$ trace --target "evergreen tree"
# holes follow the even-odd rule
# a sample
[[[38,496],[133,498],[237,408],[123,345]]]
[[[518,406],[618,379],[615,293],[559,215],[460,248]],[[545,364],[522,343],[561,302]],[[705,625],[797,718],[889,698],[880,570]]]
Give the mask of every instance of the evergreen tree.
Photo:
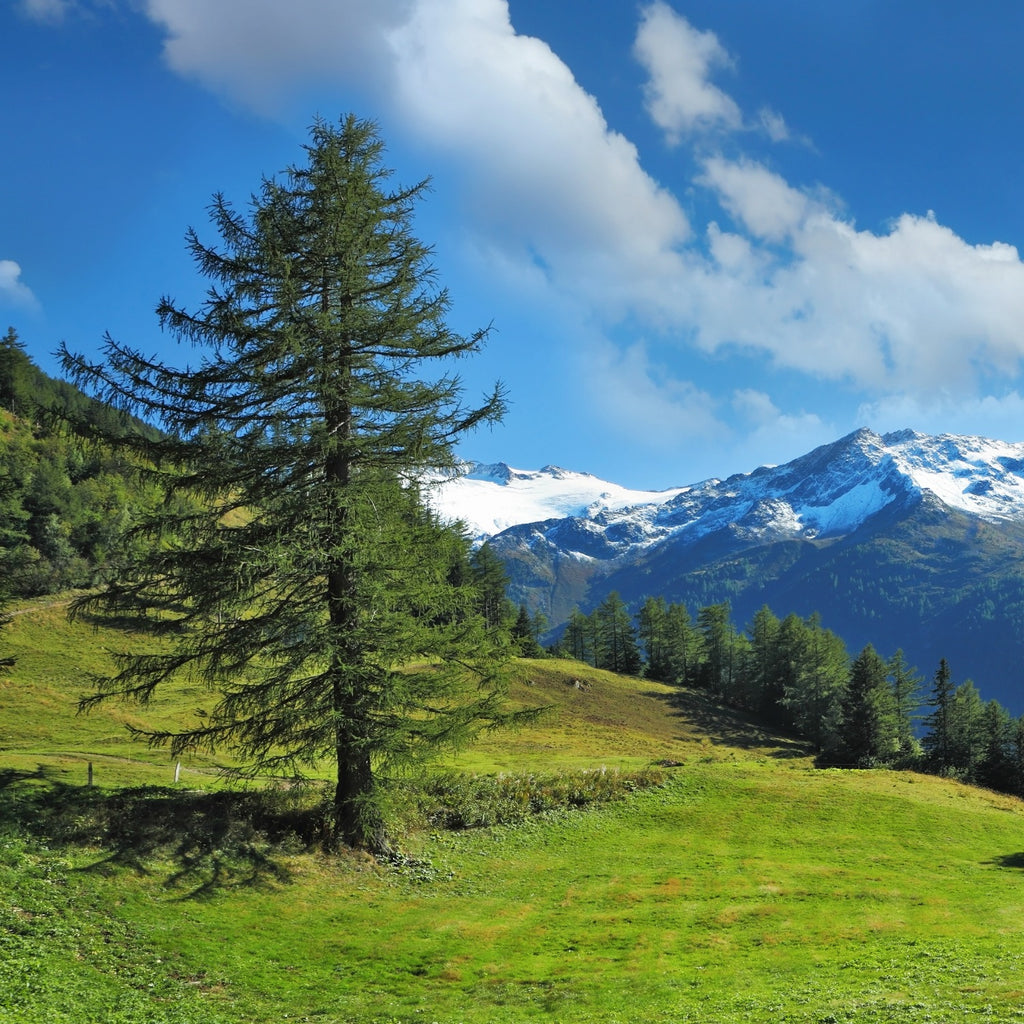
[[[1009,759],[1009,776],[1007,790],[1020,796],[1024,796],[1024,715],[1011,723],[1010,734]]]
[[[509,579],[504,563],[488,544],[484,543],[472,554],[471,561],[472,575],[479,594],[478,607],[489,629],[500,629],[513,623],[516,611],[507,596]]]
[[[648,597],[637,614],[637,628],[638,638],[643,650],[645,673],[646,677],[662,682],[669,682],[671,677],[670,651],[668,639],[667,618],[667,606],[664,598]]]
[[[679,686],[690,685],[695,678],[699,657],[698,652],[700,640],[687,607],[679,602],[667,605],[665,620],[665,633],[667,682]]]
[[[837,762],[865,767],[875,760],[889,758],[895,753],[898,743],[898,725],[893,694],[888,681],[887,665],[869,643],[851,664],[848,683],[842,698],[842,728],[838,734],[834,757]]]
[[[966,781],[975,781],[976,770],[983,757],[984,749],[984,708],[977,688],[971,680],[967,680],[955,689],[952,702],[950,762]]]
[[[783,685],[784,673],[781,661],[779,640],[782,623],[765,604],[756,614],[748,630],[750,639],[749,654],[745,672],[748,679],[752,705],[763,717],[778,720],[781,701],[784,695]]]
[[[977,782],[987,787],[1008,792],[1014,792],[1013,724],[1010,715],[996,700],[989,700],[983,705],[980,727],[982,742],[982,751],[976,771]]]
[[[519,607],[518,614],[511,628],[512,638],[521,656],[535,658],[543,655],[543,650],[538,641],[538,637],[535,631],[535,620],[529,613],[526,605],[521,603]]]
[[[578,661],[593,664],[593,646],[591,640],[591,624],[587,616],[582,613],[578,608],[574,608],[570,614],[560,646],[561,650],[569,657]]]
[[[618,673],[632,675],[640,674],[641,660],[634,627],[626,605],[617,592],[613,590],[595,611],[596,635],[596,666]]]
[[[727,602],[702,607],[698,612],[697,624],[701,639],[701,666],[699,677],[701,685],[716,695],[722,697],[727,696],[732,690],[733,678],[736,667],[734,658],[735,648],[735,630],[730,617],[730,606]]]
[[[953,701],[955,690],[949,666],[943,657],[935,674],[928,704],[934,710],[924,719],[927,729],[922,742],[932,769],[942,772],[952,765],[954,750],[954,720]]]
[[[783,704],[787,710],[791,724],[821,752],[836,745],[842,720],[842,700],[846,687],[849,668],[849,656],[841,639],[821,626],[820,619],[816,613],[803,622],[789,615],[780,626],[780,644],[786,661]]]
[[[196,499],[191,511],[159,508],[143,526],[163,543],[142,554],[99,596],[80,603],[77,610],[142,610],[172,625],[179,640],[171,653],[125,656],[82,707],[116,694],[145,701],[179,672],[198,676],[220,695],[214,708],[200,722],[146,735],[154,743],[169,743],[173,754],[231,744],[245,762],[245,773],[299,774],[328,760],[335,764],[334,840],[373,850],[386,850],[382,783],[393,773],[506,718],[498,667],[503,657],[498,631],[484,629],[475,589],[451,583],[452,551],[466,542],[425,510],[415,482],[457,471],[453,445],[468,429],[500,418],[504,403],[499,387],[477,408],[462,405],[460,380],[446,372],[453,359],[479,350],[485,331],[464,338],[447,328],[448,295],[435,288],[429,250],[412,234],[413,211],[427,184],[392,190],[376,126],[350,116],[336,125],[315,123],[304,163],[264,182],[246,217],[217,195],[210,212],[221,241],[210,247],[190,229],[187,243],[201,273],[212,282],[205,302],[193,313],[164,298],[158,306],[160,323],[200,353],[192,367],[174,368],[107,338],[105,363],[96,367],[64,350],[64,368],[101,398],[158,423],[167,434],[155,440],[135,432],[110,440],[151,465],[167,493]]]
[[[9,327],[6,335],[0,338],[0,406],[21,417],[30,416],[39,398],[34,392],[34,368],[19,339],[14,327]]]
[[[888,665],[888,675],[893,696],[893,700],[897,723],[897,734],[900,750],[906,752],[914,748],[914,733],[913,720],[921,701],[921,677],[915,668],[908,666],[903,652],[900,648],[890,659]]]

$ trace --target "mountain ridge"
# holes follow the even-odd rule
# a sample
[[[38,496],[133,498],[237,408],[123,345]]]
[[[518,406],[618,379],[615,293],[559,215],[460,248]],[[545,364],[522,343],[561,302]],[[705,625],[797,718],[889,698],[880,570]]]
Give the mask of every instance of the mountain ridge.
[[[548,488],[545,499],[531,506],[522,493],[511,503],[508,489],[491,482],[490,499],[501,502],[508,525],[484,535],[509,570],[511,598],[547,615],[556,629],[575,607],[588,611],[614,589],[635,609],[648,595],[686,604],[690,610],[728,600],[740,625],[765,603],[779,614],[815,612],[855,650],[869,642],[889,653],[901,646],[927,677],[943,657],[1006,706],[1024,712],[1024,448],[1024,444],[956,434],[928,435],[906,430],[881,435],[862,428],[784,464],[656,492],[630,491],[586,475],[594,500],[560,515],[569,505],[558,488],[573,476],[567,469],[560,485],[541,472],[511,471],[521,492],[534,487]],[[479,521],[488,492],[478,492],[466,506]],[[460,481],[451,482],[446,508],[460,508]],[[526,519],[532,508],[543,512],[537,519]]]

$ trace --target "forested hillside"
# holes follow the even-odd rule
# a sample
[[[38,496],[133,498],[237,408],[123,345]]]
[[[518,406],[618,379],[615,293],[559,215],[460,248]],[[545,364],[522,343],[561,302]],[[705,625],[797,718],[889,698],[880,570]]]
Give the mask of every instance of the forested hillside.
[[[957,684],[948,660],[943,657],[927,683],[899,647],[885,658],[869,643],[852,657],[843,638],[825,627],[817,613],[803,619],[791,612],[782,619],[762,605],[744,632],[735,627],[728,602],[703,606],[693,619],[685,605],[648,597],[634,619],[620,595],[613,591],[590,615],[574,611],[556,651],[607,670],[635,674],[675,686],[704,689],[715,700],[752,715],[774,728],[789,730],[807,740],[818,753],[818,763],[829,766],[913,768],[1024,796],[1024,717],[1015,720],[997,699],[985,699],[970,678]]]
[[[90,428],[158,434],[154,428],[121,414],[109,406],[88,397],[75,386],[46,375],[28,357],[13,327],[0,340],[0,577],[12,596],[34,596],[71,588],[92,586],[117,561],[123,533],[138,510],[157,501],[159,491],[132,478],[125,463],[106,447],[89,439]]]

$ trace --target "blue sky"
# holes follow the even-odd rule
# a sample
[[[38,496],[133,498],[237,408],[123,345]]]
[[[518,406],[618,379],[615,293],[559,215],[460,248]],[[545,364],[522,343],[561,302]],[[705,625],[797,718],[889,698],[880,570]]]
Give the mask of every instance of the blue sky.
[[[310,121],[351,112],[378,121],[399,183],[432,177],[433,188],[416,221],[453,300],[452,325],[463,331],[494,323],[486,352],[462,367],[470,400],[502,378],[513,399],[505,424],[468,439],[463,455],[532,469],[551,462],[634,487],[668,487],[784,461],[861,426],[1024,438],[1024,204],[1020,171],[1024,163],[1024,4],[1010,0],[968,6],[958,0],[640,0],[13,0],[0,9],[0,328],[13,324],[33,357],[52,374],[57,344],[95,355],[105,334],[178,363],[188,355],[160,331],[152,309],[163,294],[194,305],[205,290],[183,246],[188,225],[210,240],[206,207],[217,190],[243,207],[261,179],[298,160]]]

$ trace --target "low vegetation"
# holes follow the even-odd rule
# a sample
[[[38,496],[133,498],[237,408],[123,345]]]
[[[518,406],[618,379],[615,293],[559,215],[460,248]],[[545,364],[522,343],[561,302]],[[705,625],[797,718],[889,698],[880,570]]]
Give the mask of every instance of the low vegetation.
[[[85,684],[77,664],[102,670],[107,650],[124,642],[109,630],[64,621],[61,607],[44,600],[13,605],[7,640],[19,656],[0,693],[0,1022],[73,1024],[100,1021],[176,1024],[305,1020],[336,1024],[514,1021],[873,1022],[1024,1021],[1024,932],[1021,928],[1024,808],[1015,798],[912,772],[820,770],[800,742],[771,732],[698,690],[671,688],[561,660],[519,661],[510,694],[515,701],[556,705],[548,717],[512,735],[495,735],[458,757],[392,809],[403,829],[402,855],[384,863],[358,853],[324,856],[317,831],[321,793],[278,783],[240,791],[223,788],[212,761],[184,762],[177,785],[166,753],[127,744],[122,721],[141,714],[134,706],[106,705],[87,717],[73,714]],[[182,690],[145,713],[180,714],[202,695]],[[94,761],[95,786],[86,786],[87,761]]]

